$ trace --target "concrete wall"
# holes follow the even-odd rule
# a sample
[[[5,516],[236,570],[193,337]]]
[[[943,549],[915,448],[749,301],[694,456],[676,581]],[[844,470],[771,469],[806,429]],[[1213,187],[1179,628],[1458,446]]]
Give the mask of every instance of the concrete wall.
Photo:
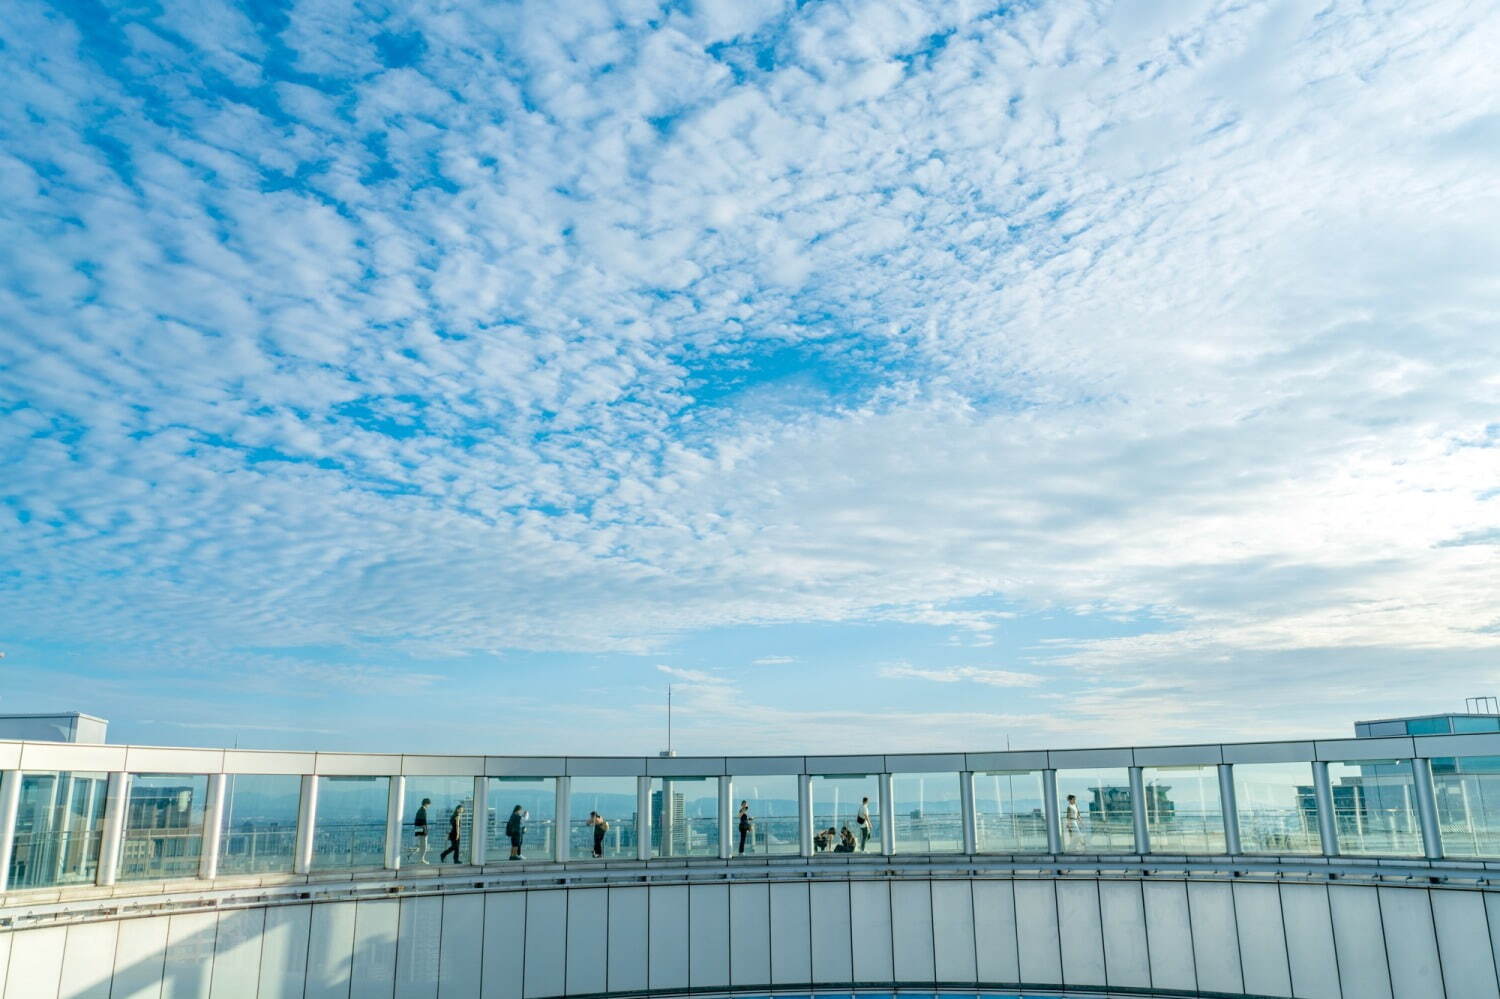
[[[1001,878],[815,880],[531,889],[286,905],[91,922],[19,931],[0,936],[0,980],[4,999],[366,999],[522,999],[621,992],[899,983],[908,986],[1038,985],[1149,988],[1309,999],[1500,999],[1494,954],[1500,939],[1500,893],[1440,887],[1306,884],[1199,879]]]

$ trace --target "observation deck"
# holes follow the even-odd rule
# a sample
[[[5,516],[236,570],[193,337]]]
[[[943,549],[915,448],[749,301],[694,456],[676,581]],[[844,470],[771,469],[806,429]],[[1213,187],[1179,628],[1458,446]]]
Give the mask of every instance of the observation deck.
[[[1064,989],[1144,995],[1500,999],[1500,732],[1304,741],[970,753],[748,757],[542,757],[307,753],[0,741],[0,976],[4,998],[48,996],[549,997],[827,989]],[[513,813],[522,821],[519,858],[512,857]]]

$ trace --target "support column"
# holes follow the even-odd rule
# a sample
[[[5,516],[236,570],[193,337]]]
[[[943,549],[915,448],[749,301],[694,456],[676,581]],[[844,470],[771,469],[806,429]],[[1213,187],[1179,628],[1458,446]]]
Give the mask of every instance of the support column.
[[[1221,764],[1217,766],[1222,817],[1224,825],[1226,853],[1232,856],[1242,854],[1242,849],[1238,821],[1237,804],[1231,764]]]
[[[879,777],[880,798],[879,803],[879,813],[881,821],[881,852],[887,856],[895,854],[893,775],[889,773],[881,773]]]
[[[1056,769],[1043,769],[1042,774],[1044,805],[1048,850],[1050,854],[1057,855],[1063,852],[1060,817],[1056,781]]]
[[[211,880],[217,877],[221,847],[225,806],[226,775],[220,773],[209,775],[199,870],[199,878]]]
[[[553,851],[555,860],[560,863],[568,861],[570,854],[570,835],[571,831],[570,804],[570,778],[566,776],[558,776],[555,782],[554,831]]]
[[[318,777],[310,774],[302,776],[294,865],[294,873],[304,875],[310,873],[313,857],[314,835],[316,824]]]
[[[1339,855],[1338,841],[1333,799],[1326,761],[1312,762],[1318,825],[1322,849],[1325,856],[1334,857]]]
[[[637,818],[636,823],[637,845],[637,859],[641,861],[650,860],[651,853],[650,780],[650,776],[638,776],[637,781]],[[663,804],[664,810],[669,806],[665,800]]]
[[[732,778],[726,774],[718,777],[719,858],[726,860],[733,858],[737,844],[738,831],[733,797]]]
[[[803,858],[813,857],[812,812],[812,805],[810,781],[810,774],[798,774],[799,853]]]
[[[476,776],[473,780],[472,805],[470,836],[471,851],[470,862],[476,866],[483,866],[487,859],[488,832],[489,828],[488,817],[489,812],[488,799],[489,778],[485,776]]]
[[[961,808],[962,820],[963,852],[969,856],[978,852],[977,843],[977,825],[976,802],[974,791],[974,773],[965,771],[960,773]]]
[[[400,870],[403,844],[402,839],[402,822],[405,806],[406,778],[402,774],[389,777],[388,808],[386,823],[384,867],[389,870]]]
[[[1428,759],[1418,758],[1412,760],[1415,783],[1415,804],[1424,845],[1425,858],[1436,861],[1444,856],[1437,814],[1435,791]]]
[[[1132,813],[1136,851],[1139,854],[1145,855],[1150,853],[1149,831],[1143,777],[1143,768],[1132,765],[1129,769],[1129,780],[1132,802]]]
[[[123,842],[123,837],[130,787],[130,774],[121,772],[109,773],[104,822],[101,837],[101,847],[96,882],[102,886],[108,886],[116,883]]]
[[[18,811],[20,788],[23,776],[21,770],[6,770],[0,777],[0,894],[7,890],[9,873],[14,850],[15,831]]]

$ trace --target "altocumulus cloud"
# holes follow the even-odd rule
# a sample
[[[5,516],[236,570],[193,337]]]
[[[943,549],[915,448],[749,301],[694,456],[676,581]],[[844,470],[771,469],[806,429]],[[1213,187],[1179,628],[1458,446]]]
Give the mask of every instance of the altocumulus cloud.
[[[389,13],[311,0],[271,8],[177,4],[115,10],[12,0],[0,31],[9,98],[0,108],[0,461],[0,613],[11,641],[155,644],[191,631],[222,649],[373,643],[440,658],[503,649],[646,652],[684,631],[763,621],[927,620],[985,636],[1004,621],[946,606],[981,597],[1162,623],[1124,639],[1059,636],[1037,659],[1094,685],[1074,706],[1113,718],[1122,704],[1159,717],[1170,697],[1198,697],[1206,720],[1270,678],[1311,690],[1333,650],[1354,650],[1399,691],[1416,661],[1462,685],[1486,681],[1500,637],[1500,571],[1490,543],[1498,522],[1500,169],[1500,26],[1482,5],[1318,2],[1006,6],[935,4],[481,4]]]

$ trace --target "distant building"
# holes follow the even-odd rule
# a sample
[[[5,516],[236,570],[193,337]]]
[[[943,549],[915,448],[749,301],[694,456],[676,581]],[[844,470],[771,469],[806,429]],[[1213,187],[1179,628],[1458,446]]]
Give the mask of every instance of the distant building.
[[[98,744],[106,742],[107,720],[86,714],[74,712],[54,714],[14,714],[0,715],[0,739],[24,741],[44,741]]]

